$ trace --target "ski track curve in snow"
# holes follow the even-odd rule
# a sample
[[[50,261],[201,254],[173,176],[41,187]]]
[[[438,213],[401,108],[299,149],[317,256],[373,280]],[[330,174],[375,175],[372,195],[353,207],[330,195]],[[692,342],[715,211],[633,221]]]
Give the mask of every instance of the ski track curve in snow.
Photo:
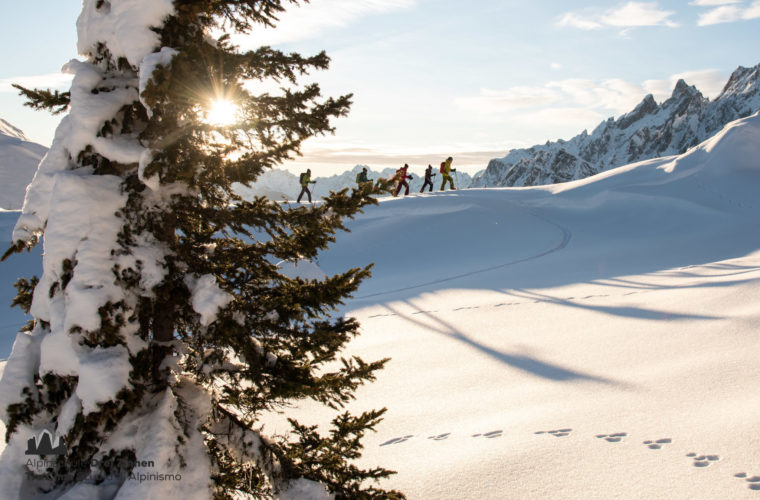
[[[568,245],[572,238],[572,232],[568,228],[557,223],[547,218],[522,204],[510,201],[509,203],[513,205],[517,208],[527,212],[533,217],[556,228],[562,233],[561,240],[554,246],[539,253],[526,257],[488,267],[454,275],[439,279],[418,284],[375,293],[355,297],[355,300],[367,299],[389,294],[402,292],[415,289],[439,284],[495,270],[504,268],[539,259],[548,255],[559,251],[563,249]]]

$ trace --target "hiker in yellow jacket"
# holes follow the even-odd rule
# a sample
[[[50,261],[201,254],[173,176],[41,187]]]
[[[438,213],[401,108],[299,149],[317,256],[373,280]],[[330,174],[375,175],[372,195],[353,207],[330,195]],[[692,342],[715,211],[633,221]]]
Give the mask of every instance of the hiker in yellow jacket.
[[[447,180],[448,181],[452,190],[456,190],[453,180],[451,176],[451,172],[455,172],[457,170],[450,167],[454,159],[450,156],[442,163],[440,171],[442,175],[442,180],[441,191],[444,191]]]

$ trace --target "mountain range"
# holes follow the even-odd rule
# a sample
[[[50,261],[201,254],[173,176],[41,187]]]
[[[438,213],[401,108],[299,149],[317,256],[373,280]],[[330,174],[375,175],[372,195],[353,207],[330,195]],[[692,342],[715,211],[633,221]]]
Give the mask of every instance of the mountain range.
[[[748,116],[760,108],[760,65],[750,68],[740,67],[734,71],[718,97],[711,101],[695,87],[689,85],[682,79],[677,82],[670,98],[659,104],[649,93],[634,110],[616,119],[612,118],[602,122],[589,134],[586,130],[569,140],[560,140],[528,148],[511,150],[505,157],[491,160],[485,170],[476,174],[471,187],[526,186],[560,183],[584,178],[615,167],[653,158],[681,154],[713,135],[729,122]]]

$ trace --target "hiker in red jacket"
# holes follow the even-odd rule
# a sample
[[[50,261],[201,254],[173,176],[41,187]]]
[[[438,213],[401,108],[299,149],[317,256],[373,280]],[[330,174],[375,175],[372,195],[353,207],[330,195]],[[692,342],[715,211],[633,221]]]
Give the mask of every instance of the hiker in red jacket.
[[[407,175],[407,171],[409,167],[407,163],[404,166],[396,171],[396,179],[398,183],[396,190],[393,196],[398,196],[402,186],[405,186],[405,196],[409,194],[409,186],[405,179],[410,179],[414,178],[410,175]]]

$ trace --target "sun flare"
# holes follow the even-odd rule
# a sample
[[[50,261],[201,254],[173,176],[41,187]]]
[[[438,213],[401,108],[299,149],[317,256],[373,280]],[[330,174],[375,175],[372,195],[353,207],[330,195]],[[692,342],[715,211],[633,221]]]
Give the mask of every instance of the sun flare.
[[[206,121],[212,125],[221,126],[227,126],[232,124],[236,121],[238,112],[238,107],[231,101],[224,99],[218,99],[211,102],[211,105],[206,116]]]

